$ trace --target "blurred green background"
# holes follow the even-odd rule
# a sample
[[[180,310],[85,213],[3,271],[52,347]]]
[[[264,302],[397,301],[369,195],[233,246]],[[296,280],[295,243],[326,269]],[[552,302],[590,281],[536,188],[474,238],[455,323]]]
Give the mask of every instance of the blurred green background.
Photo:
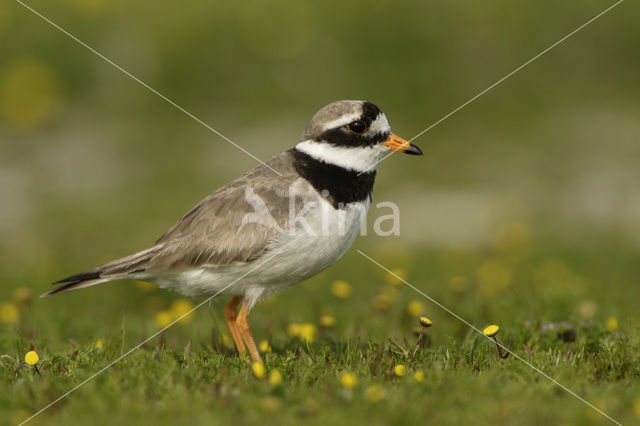
[[[380,165],[373,202],[394,201],[401,209],[401,236],[392,237],[360,236],[355,245],[388,267],[401,270],[408,280],[479,327],[489,322],[557,321],[575,317],[601,323],[615,317],[621,328],[638,333],[640,226],[640,89],[639,4],[627,1],[414,141],[426,154],[422,157],[392,156]],[[30,1],[29,5],[261,159],[293,147],[315,110],[337,99],[366,99],[383,108],[395,133],[409,139],[613,3],[604,1],[558,2],[549,1],[309,2],[297,1],[189,2],[101,0]],[[37,294],[48,290],[51,281],[146,247],[201,198],[257,164],[256,162],[18,4],[9,0],[0,2],[0,276],[3,301],[11,302],[14,289],[26,288]],[[377,308],[386,278],[352,249],[336,267],[254,310],[256,335],[284,334],[288,321],[312,321],[327,310],[338,318],[339,337],[376,336],[412,332],[405,320],[389,321],[387,309],[400,318],[407,302],[420,297],[404,288]],[[152,297],[128,284],[111,285],[39,301],[20,313],[21,326],[3,325],[8,336],[17,331],[25,348],[31,339],[87,339],[119,334],[126,312],[133,344],[142,331],[154,328],[154,303],[167,305],[177,296],[154,290]],[[442,328],[442,336],[466,336],[467,328],[425,300],[425,309]],[[220,325],[220,309],[203,310],[184,333],[207,340],[212,318]],[[327,288],[334,279],[348,279],[355,293],[338,304]],[[387,211],[373,207],[368,224]]]

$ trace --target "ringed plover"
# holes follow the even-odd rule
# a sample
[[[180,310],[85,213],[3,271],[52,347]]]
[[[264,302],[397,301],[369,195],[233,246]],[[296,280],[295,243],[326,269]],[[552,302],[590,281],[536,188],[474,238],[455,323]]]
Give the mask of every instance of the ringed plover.
[[[320,109],[306,126],[301,141],[293,148],[275,156],[258,166],[209,195],[188,212],[149,248],[55,282],[61,285],[43,296],[75,290],[117,280],[139,280],[148,281],[191,297],[207,297],[221,292],[234,295],[224,309],[225,317],[240,355],[248,350],[254,360],[260,360],[260,355],[250,330],[248,316],[250,310],[260,298],[314,276],[333,264],[344,255],[356,237],[371,202],[376,169],[374,165],[391,151],[422,155],[419,148],[392,133],[386,117],[378,107],[369,102],[344,100],[332,103]]]

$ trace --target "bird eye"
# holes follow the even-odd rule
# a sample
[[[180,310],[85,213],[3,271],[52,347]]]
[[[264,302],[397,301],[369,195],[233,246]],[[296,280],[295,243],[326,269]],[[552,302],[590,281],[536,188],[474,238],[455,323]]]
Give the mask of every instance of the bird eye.
[[[347,128],[352,132],[356,134],[362,134],[367,129],[367,125],[362,121],[358,120],[347,125]]]

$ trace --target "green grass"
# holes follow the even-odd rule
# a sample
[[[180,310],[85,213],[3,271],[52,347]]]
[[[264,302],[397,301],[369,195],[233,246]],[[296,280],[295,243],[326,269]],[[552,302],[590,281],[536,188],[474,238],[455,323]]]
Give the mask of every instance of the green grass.
[[[402,237],[381,241],[370,235],[356,242],[363,251],[387,267],[404,269],[409,282],[478,327],[499,323],[499,339],[519,355],[625,424],[640,423],[639,347],[640,327],[638,186],[640,153],[638,19],[640,3],[626,1],[416,140],[426,155],[419,158],[390,158],[381,165],[374,200],[397,202],[402,212]],[[0,318],[0,424],[15,424],[56,399],[159,329],[154,318],[180,296],[121,282],[39,300],[51,281],[146,247],[202,197],[257,164],[17,4],[3,1],[0,5],[0,37],[17,41],[0,45],[0,304],[19,309],[19,319]],[[611,423],[517,359],[497,360],[495,346],[406,286],[393,286],[376,266],[352,250],[334,268],[257,306],[250,315],[256,340],[269,339],[273,352],[265,356],[268,370],[279,369],[285,378],[278,388],[254,377],[249,366],[224,344],[223,298],[198,310],[191,321],[174,326],[34,419],[33,424],[300,424],[607,424]],[[260,158],[291,148],[316,109],[336,99],[369,99],[384,109],[397,135],[410,138],[607,7],[603,2],[462,2],[214,2],[198,0],[170,9],[149,0],[34,2],[28,4]],[[389,337],[414,350],[416,320],[405,313],[409,301],[421,301],[434,324],[428,331],[429,344],[411,360],[390,350]],[[286,333],[290,323],[316,323],[327,313],[337,319],[332,329],[318,330],[316,341],[308,345]],[[540,329],[541,323],[575,323],[576,341],[568,342]],[[336,279],[348,280],[354,290],[347,300],[333,296],[329,286]],[[32,347],[40,354],[39,375],[20,361]],[[358,386],[345,392],[338,377],[347,370],[357,375]],[[375,404],[364,397],[367,386],[381,386],[386,396]],[[392,377],[389,369],[400,362],[408,367],[406,377]],[[12,293],[26,287],[34,297],[18,304]],[[618,319],[617,331],[605,327],[610,317]],[[416,370],[425,372],[422,384],[412,380]],[[381,213],[372,207],[368,224]]]
[[[189,322],[179,323],[108,369],[38,416],[33,424],[169,424],[182,423],[205,424],[300,424],[496,424],[605,424],[609,421],[513,356],[499,360],[495,345],[404,285],[394,286],[374,265],[353,251],[333,269],[256,307],[250,316],[257,341],[268,338],[273,351],[264,355],[268,372],[278,368],[284,379],[278,386],[255,377],[249,364],[224,343],[225,326],[220,313],[224,299],[201,308]],[[408,276],[407,280],[478,327],[497,322],[501,327],[498,339],[515,353],[621,422],[628,425],[639,421],[632,407],[638,404],[640,367],[637,299],[630,298],[638,269],[621,251],[612,259],[595,251],[555,250],[555,257],[547,250],[535,250],[524,260],[504,261],[513,274],[513,281],[506,289],[485,288],[471,271],[496,254],[464,251],[414,253],[412,262],[388,256],[389,267],[402,267]],[[176,295],[122,283],[32,302],[21,307],[19,323],[1,328],[0,353],[4,354],[0,373],[3,389],[0,400],[3,421],[10,425],[34,413],[123,354],[155,331],[154,314],[168,307]],[[335,327],[319,328],[312,343],[287,335],[287,325],[296,322],[316,323],[323,313],[336,317]],[[406,313],[407,302],[423,301],[425,313],[435,324],[426,331],[424,345],[417,345],[416,320]],[[575,324],[576,341],[564,341],[561,331],[540,331],[541,323],[567,320]],[[331,294],[330,283],[341,277],[354,287],[350,298],[338,298]],[[31,347],[40,354],[39,374],[21,361]],[[352,390],[342,387],[340,377],[343,372],[354,372],[359,382]],[[393,293],[387,308],[376,307],[375,296],[385,291]],[[368,388],[375,385],[384,395],[378,402],[367,397]],[[605,326],[608,317],[616,316],[620,327],[614,332]],[[408,368],[404,377],[397,377],[392,369],[400,363]],[[421,384],[412,377],[417,370],[425,374]],[[450,276],[457,276],[458,284],[448,286]],[[363,248],[375,257],[381,250]],[[104,341],[104,349],[96,348],[96,339]],[[466,285],[458,283],[466,276]]]

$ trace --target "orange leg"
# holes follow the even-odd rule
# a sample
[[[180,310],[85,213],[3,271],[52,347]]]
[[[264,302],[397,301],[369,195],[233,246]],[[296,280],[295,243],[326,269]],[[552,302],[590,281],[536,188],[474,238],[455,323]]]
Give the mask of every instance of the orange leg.
[[[241,307],[236,320],[236,323],[241,334],[252,357],[254,361],[261,361],[260,353],[259,352],[251,333],[248,318],[250,308],[246,300],[243,300]]]
[[[236,312],[237,307],[239,303],[242,299],[238,296],[234,296],[225,307],[224,312],[226,321],[229,327],[234,341],[237,349],[240,354],[244,354],[246,350],[244,343],[242,339],[240,331],[236,322],[237,317]]]

